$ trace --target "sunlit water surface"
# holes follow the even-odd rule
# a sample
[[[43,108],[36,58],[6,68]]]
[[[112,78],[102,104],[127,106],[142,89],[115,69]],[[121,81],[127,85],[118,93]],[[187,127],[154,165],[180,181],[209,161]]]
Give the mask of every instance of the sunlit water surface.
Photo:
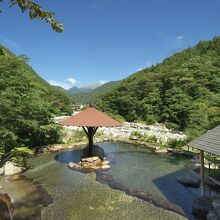
[[[156,206],[133,195],[127,195],[125,191],[114,189],[104,182],[97,181],[95,172],[85,174],[83,173],[71,170],[66,166],[69,161],[79,162],[82,151],[81,149],[74,149],[51,154],[44,154],[30,160],[31,169],[28,170],[25,175],[39,181],[54,199],[54,202],[42,210],[42,219],[45,220],[70,220],[75,219],[79,220],[100,219],[106,220],[121,219],[141,220],[148,219],[184,219],[184,217],[175,213]],[[148,193],[152,196],[155,196],[156,200],[166,201],[179,207],[188,218],[192,218],[191,211],[192,201],[199,192],[199,189],[186,188],[176,181],[176,177],[187,171],[190,160],[183,157],[176,157],[165,155],[158,155],[146,149],[129,144],[119,143],[102,143],[98,145],[103,147],[107,158],[111,161],[111,170],[104,172],[108,175],[113,177],[115,181],[121,184],[126,188],[134,191],[136,190]]]

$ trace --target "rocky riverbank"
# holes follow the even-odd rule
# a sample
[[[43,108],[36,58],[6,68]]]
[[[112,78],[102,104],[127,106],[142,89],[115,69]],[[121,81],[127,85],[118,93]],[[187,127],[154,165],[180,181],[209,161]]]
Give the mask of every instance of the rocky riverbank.
[[[148,125],[137,123],[124,122],[122,126],[118,127],[102,127],[98,128],[98,131],[101,135],[111,139],[128,139],[132,138],[137,139],[134,134],[137,133],[144,136],[153,137],[155,138],[155,142],[159,144],[165,145],[168,141],[173,140],[182,141],[187,139],[187,137],[184,133],[180,132],[174,132],[171,130],[167,129],[165,125],[164,124],[156,123],[152,125]],[[73,132],[80,129],[79,127],[71,126],[64,126],[66,129]]]

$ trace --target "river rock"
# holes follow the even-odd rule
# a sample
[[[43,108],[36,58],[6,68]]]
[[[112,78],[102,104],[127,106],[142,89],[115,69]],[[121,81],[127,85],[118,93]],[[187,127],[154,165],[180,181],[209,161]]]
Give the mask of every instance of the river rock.
[[[12,175],[22,172],[22,168],[18,166],[13,162],[11,161],[7,161],[5,165],[4,164],[5,175]]]
[[[206,217],[209,212],[209,211],[213,209],[212,201],[211,198],[205,196],[203,197],[202,197],[194,199],[192,207],[192,212],[195,217],[201,219],[207,219],[207,217]]]
[[[212,210],[208,213],[207,218],[207,220],[219,220],[220,218],[220,209],[216,209],[218,210]]]
[[[4,167],[1,167],[0,170],[0,175],[4,175],[5,170]]]
[[[105,160],[100,163],[103,165],[109,165],[110,162],[107,160]]]
[[[76,163],[70,162],[68,165],[68,167],[78,169],[80,168],[80,165]]]
[[[158,149],[157,151],[157,148],[155,152],[158,153],[163,153],[161,154],[166,153],[168,153],[168,150],[165,148],[161,149]]]
[[[9,176],[8,181],[10,181],[11,182],[20,180],[22,177],[19,172],[18,174],[12,175]]]
[[[193,169],[195,172],[199,172],[200,171],[200,167],[201,167],[200,163],[196,163],[193,165]]]
[[[134,141],[138,140],[138,137],[136,136],[130,136],[129,139],[132,140],[136,140]]]
[[[192,171],[192,172],[186,174],[182,176],[178,177],[177,178],[176,180],[180,183],[186,186],[198,188],[200,185],[200,179],[197,173],[196,173]]]
[[[101,159],[100,158],[95,156],[95,157],[82,158],[80,164],[82,166],[87,166],[85,167],[89,166],[91,167],[94,166],[101,165]]]
[[[167,148],[167,150],[170,154],[171,153],[175,150],[172,148]]]
[[[219,209],[220,211],[220,199],[214,199],[213,198],[212,203],[214,209]]]
[[[103,165],[101,166],[102,170],[108,170],[112,167],[109,165]]]

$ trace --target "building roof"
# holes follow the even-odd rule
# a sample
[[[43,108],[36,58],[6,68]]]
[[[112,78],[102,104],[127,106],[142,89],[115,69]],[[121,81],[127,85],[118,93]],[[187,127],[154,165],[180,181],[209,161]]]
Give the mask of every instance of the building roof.
[[[113,119],[104,113],[92,107],[90,107],[85,110],[64,120],[59,122],[59,124],[69,126],[91,127],[109,127],[119,126],[123,125],[119,122]]]
[[[215,154],[220,156],[220,125],[218,125],[218,126],[202,135],[188,144],[191,147],[197,148],[198,149],[203,150],[207,152]]]

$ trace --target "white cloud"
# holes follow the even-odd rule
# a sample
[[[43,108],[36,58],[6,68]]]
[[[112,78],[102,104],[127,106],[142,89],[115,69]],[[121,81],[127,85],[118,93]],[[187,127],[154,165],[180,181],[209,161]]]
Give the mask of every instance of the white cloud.
[[[101,80],[98,82],[102,85],[110,81]]]
[[[65,89],[69,89],[72,88],[72,87],[77,85],[78,83],[75,79],[71,78],[66,79],[64,82],[58,82],[53,80],[49,80],[48,83],[55,86],[59,86]]]
[[[81,88],[89,88],[94,89],[108,82],[109,81],[101,80],[97,82],[85,84],[83,84],[73,78],[69,78],[67,79],[63,82],[53,81],[55,80],[49,80],[48,83],[55,86],[59,86],[67,90],[75,86]]]
[[[183,35],[179,35],[176,37],[177,38],[175,39],[180,41],[184,39],[184,36]]]
[[[78,87],[83,88],[89,88],[94,89],[108,82],[109,81],[100,80],[100,81],[92,83],[86,84],[82,84]]]
[[[71,87],[75,86],[78,82],[74,79],[72,78],[68,78],[66,81],[69,86]]]

